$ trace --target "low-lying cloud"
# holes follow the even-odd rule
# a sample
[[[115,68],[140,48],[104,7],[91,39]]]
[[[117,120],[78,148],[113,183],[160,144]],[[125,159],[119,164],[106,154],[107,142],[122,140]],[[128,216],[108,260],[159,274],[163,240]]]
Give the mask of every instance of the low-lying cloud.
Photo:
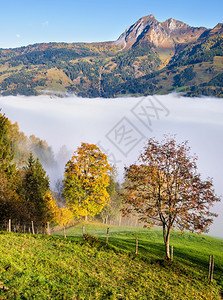
[[[96,143],[107,152],[111,163],[116,162],[121,178],[124,166],[135,162],[145,143],[146,138],[153,137],[162,139],[163,134],[176,134],[178,141],[188,140],[191,147],[191,153],[197,153],[199,170],[204,178],[213,177],[216,191],[218,195],[223,194],[222,180],[223,176],[223,142],[222,138],[223,128],[223,99],[209,98],[185,98],[174,94],[165,96],[130,98],[104,99],[82,99],[74,97],[58,98],[47,96],[30,97],[16,96],[0,97],[0,106],[2,110],[12,122],[17,121],[21,130],[28,136],[34,134],[47,142],[57,154],[63,145],[73,152],[82,142]],[[223,237],[221,229],[223,224],[223,205],[220,203],[215,206],[214,210],[218,212],[219,216],[211,227],[210,234]],[[61,173],[54,176],[61,177]],[[60,171],[62,173],[63,165]]]

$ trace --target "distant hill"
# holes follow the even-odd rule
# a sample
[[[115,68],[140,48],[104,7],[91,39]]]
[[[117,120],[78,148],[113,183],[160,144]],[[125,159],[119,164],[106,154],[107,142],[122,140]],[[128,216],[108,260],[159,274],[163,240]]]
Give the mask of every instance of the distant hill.
[[[48,43],[36,44],[13,49],[0,49],[0,95],[36,95],[51,92],[60,95],[70,93],[85,97],[115,97],[123,95],[136,95],[165,94],[175,91],[182,92],[189,96],[208,95],[223,97],[223,24],[219,23],[212,30],[204,27],[192,27],[184,23],[171,18],[163,22],[158,22],[152,14],[140,19],[126,30],[116,41],[97,43]]]

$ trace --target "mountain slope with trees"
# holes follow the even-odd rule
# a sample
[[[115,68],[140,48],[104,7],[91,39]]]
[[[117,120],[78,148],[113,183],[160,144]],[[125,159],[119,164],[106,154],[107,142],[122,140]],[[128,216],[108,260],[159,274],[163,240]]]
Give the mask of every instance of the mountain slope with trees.
[[[126,30],[115,42],[89,43],[48,43],[36,44],[13,49],[0,49],[0,95],[36,95],[49,92],[61,95],[69,93],[84,97],[116,97],[122,95],[135,95],[164,94],[175,91],[185,92],[188,96],[207,95],[214,95],[219,97],[223,95],[221,81],[214,79],[223,74],[223,52],[222,48],[223,30],[223,24],[218,24],[213,30],[202,27],[196,28],[171,18],[163,22],[157,21],[154,16],[150,15],[140,19]],[[187,76],[188,67],[193,72],[193,76]]]

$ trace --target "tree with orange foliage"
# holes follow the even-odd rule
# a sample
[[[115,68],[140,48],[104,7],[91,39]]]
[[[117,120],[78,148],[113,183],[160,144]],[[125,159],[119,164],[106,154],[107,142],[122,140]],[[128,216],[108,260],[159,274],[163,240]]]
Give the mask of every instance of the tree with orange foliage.
[[[64,193],[68,206],[73,212],[76,217],[85,216],[86,221],[88,215],[93,216],[99,213],[107,203],[109,196],[106,188],[109,186],[109,173],[112,169],[108,163],[106,155],[102,153],[96,145],[92,144],[82,143],[73,156],[68,162],[65,169],[64,189]]]
[[[45,218],[45,222],[46,224],[49,220],[50,223],[57,223],[58,221],[59,216],[60,212],[55,200],[52,196],[51,192],[49,191],[47,191],[43,197],[43,202],[44,200],[45,206],[43,215]]]
[[[213,186],[212,179],[202,180],[201,176],[198,172],[196,163],[197,157],[190,156],[190,149],[187,144],[187,141],[177,145],[175,138],[166,136],[164,140],[160,143],[154,139],[150,138],[147,145],[139,158],[139,164],[135,164],[125,169],[125,187],[123,195],[123,199],[125,206],[122,213],[128,214],[134,211],[141,215],[140,220],[150,225],[157,225],[162,226],[167,260],[170,258],[169,247],[170,233],[172,228],[176,227],[181,230],[188,230],[192,232],[207,232],[209,227],[213,220],[217,215],[211,212],[210,209],[214,202],[220,201],[220,198],[215,194]]]

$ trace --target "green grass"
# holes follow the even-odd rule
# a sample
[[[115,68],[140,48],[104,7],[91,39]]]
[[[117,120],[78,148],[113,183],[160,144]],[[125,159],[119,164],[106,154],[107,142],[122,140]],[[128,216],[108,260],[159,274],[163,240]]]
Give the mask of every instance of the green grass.
[[[175,231],[171,233],[170,243],[174,248],[174,260],[181,264],[193,269],[197,272],[206,275],[208,272],[209,255],[214,255],[215,261],[215,278],[219,284],[223,287],[223,240],[204,235],[185,233],[179,234],[181,233]],[[135,249],[135,240],[137,235],[139,242],[139,253],[144,256],[152,260],[163,259],[165,258],[164,252],[165,250],[163,241],[162,230],[153,228],[151,229],[139,227],[121,226],[113,226],[94,223],[87,223],[85,226],[85,232],[98,237],[102,241],[106,242],[106,230],[108,226],[110,228],[109,235],[109,243],[121,249],[127,250],[134,253]],[[72,236],[77,241],[82,240],[82,224],[77,224],[77,225],[66,230],[67,236]],[[56,235],[62,235],[62,232],[57,232]]]
[[[216,266],[221,273],[223,258],[222,249],[223,241],[204,236],[197,237],[196,235],[186,234],[179,236],[176,232],[172,236],[171,242],[174,246],[175,259],[173,264],[163,261],[163,251],[162,236],[160,230],[150,230],[141,228],[110,226],[109,246],[105,244],[106,226],[99,224],[85,224],[86,232],[93,234],[99,238],[88,237],[87,241],[82,241],[82,223],[67,230],[67,240],[60,236],[48,236],[6,233],[0,233],[0,280],[9,290],[0,290],[0,299],[220,299],[219,292],[220,281],[209,283],[206,278],[208,254],[214,254],[216,258]],[[136,234],[139,239],[139,255],[134,255],[135,241]]]

